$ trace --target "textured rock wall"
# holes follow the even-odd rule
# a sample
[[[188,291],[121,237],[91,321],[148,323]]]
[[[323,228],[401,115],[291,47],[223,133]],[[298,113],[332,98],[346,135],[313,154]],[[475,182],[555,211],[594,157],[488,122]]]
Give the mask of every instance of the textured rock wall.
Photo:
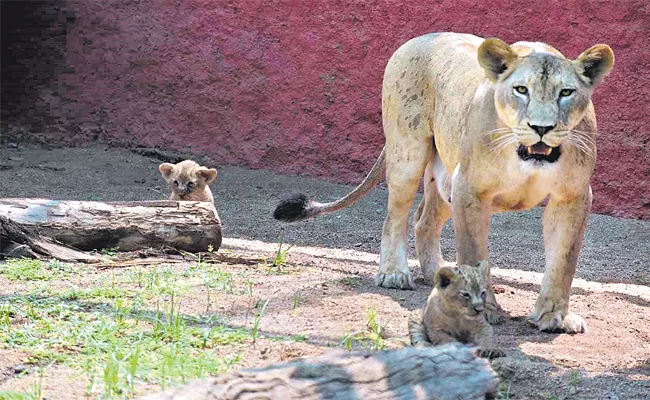
[[[111,143],[159,146],[210,155],[221,163],[268,169],[284,174],[300,174],[349,183],[358,182],[371,167],[382,145],[380,94],[383,69],[392,52],[411,37],[434,31],[458,31],[502,38],[507,41],[543,40],[572,58],[599,41],[610,44],[616,53],[616,68],[594,97],[599,119],[599,161],[593,183],[596,212],[650,219],[650,116],[647,109],[650,92],[650,16],[647,0],[597,1],[496,1],[450,0],[424,1],[374,0],[341,1],[165,0],[67,1],[67,28],[66,61],[71,71],[63,72],[43,95],[56,111],[59,129],[31,130],[48,140],[63,143],[84,143],[96,140]]]

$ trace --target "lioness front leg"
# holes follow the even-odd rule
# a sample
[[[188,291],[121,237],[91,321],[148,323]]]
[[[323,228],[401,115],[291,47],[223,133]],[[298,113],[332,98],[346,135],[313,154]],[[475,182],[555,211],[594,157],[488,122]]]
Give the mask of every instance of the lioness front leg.
[[[545,273],[542,282],[540,294],[536,302],[534,311],[528,318],[543,331],[563,331],[569,333],[582,333],[586,331],[586,323],[583,318],[568,311],[571,286],[575,274],[578,257],[582,244],[588,217],[591,208],[592,198],[591,187],[586,192],[571,201],[555,201],[551,199],[545,210],[543,219],[546,263]]]
[[[455,238],[457,247],[457,264],[475,265],[479,261],[489,259],[487,244],[491,213],[488,207],[478,197],[473,189],[467,182],[460,171],[454,177],[452,187],[452,212]],[[489,282],[486,297],[485,314],[488,322],[492,324],[500,322],[503,317],[503,313],[497,302],[491,280],[491,276],[488,269],[488,276]]]

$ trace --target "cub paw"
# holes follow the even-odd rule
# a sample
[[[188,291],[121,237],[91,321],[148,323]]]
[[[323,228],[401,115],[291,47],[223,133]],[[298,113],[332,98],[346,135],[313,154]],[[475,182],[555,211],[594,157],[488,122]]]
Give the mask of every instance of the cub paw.
[[[410,272],[403,272],[397,271],[390,273],[380,273],[376,276],[375,281],[376,286],[387,288],[392,288],[406,290],[414,290],[415,286],[413,278]]]
[[[484,313],[486,321],[491,325],[497,325],[505,322],[506,318],[505,314],[501,308],[497,305],[491,305],[487,304]]]
[[[541,315],[534,311],[528,318],[528,321],[537,326],[540,331],[560,333],[568,333],[572,334],[577,333],[585,333],[587,330],[587,325],[583,318],[577,314],[571,313],[566,313],[562,311],[557,311],[553,312],[547,312]]]
[[[503,350],[495,348],[490,348],[488,349],[482,349],[480,352],[480,356],[483,358],[490,359],[490,360],[506,356],[506,354]]]

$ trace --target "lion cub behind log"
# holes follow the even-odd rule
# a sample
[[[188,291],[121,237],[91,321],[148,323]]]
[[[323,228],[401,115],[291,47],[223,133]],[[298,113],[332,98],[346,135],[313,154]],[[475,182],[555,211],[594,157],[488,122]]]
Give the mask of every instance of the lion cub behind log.
[[[177,164],[163,163],[159,165],[159,169],[164,179],[168,184],[171,192],[169,200],[197,201],[214,202],[212,193],[208,185],[215,180],[217,173],[216,169],[204,167],[191,160],[185,160]]]
[[[493,339],[493,330],[484,315],[486,295],[489,282],[488,275],[488,265],[487,261],[481,261],[476,266],[462,265],[453,268],[441,267],[434,276],[434,287],[427,301],[425,308],[413,311],[409,318],[409,333],[412,346],[417,347],[428,347],[456,341],[480,346],[482,357],[493,358],[504,356],[502,351],[494,348]]]

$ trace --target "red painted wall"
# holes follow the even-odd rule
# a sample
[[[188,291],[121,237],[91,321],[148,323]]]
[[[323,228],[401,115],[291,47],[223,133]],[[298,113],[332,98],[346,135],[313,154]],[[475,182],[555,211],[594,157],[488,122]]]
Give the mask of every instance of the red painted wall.
[[[75,70],[58,76],[58,106],[66,121],[82,127],[72,134],[68,129],[52,140],[77,143],[99,140],[110,143],[152,145],[207,154],[221,163],[268,169],[281,173],[305,175],[356,184],[371,167],[383,144],[380,109],[382,71],[392,52],[408,39],[428,32],[455,31],[499,37],[506,41],[537,40],[549,43],[571,58],[595,43],[609,43],[616,52],[614,71],[594,96],[600,127],[598,166],[593,182],[596,212],[650,219],[650,73],[650,8],[647,0],[595,1],[582,0],[510,1],[437,0],[433,1],[365,0],[349,1],[203,0],[106,0],[84,1],[68,2],[67,8],[76,18],[68,24],[67,65]]]

